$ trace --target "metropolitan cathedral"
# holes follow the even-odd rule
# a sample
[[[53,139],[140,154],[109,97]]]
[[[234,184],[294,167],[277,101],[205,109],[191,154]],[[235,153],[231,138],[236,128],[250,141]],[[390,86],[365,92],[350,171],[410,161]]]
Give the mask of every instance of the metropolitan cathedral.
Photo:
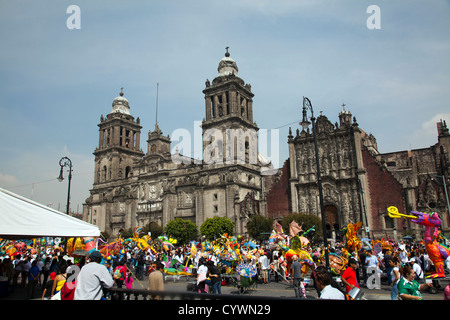
[[[157,122],[153,131],[148,132],[146,153],[142,151],[140,144],[141,127],[139,118],[134,118],[130,111],[130,105],[123,92],[113,100],[111,112],[105,117],[101,116],[99,125],[99,143],[94,152],[95,158],[95,173],[93,187],[83,209],[83,219],[99,226],[100,230],[116,235],[120,229],[143,227],[153,222],[163,227],[170,221],[176,218],[188,219],[200,226],[206,219],[217,216],[226,217],[235,223],[235,234],[245,234],[247,222],[252,215],[267,215],[267,207],[262,195],[262,170],[271,166],[257,151],[257,126],[253,119],[253,106],[251,86],[239,77],[237,63],[231,58],[227,48],[226,56],[220,60],[217,75],[211,82],[207,80],[203,91],[205,99],[205,115],[202,124],[204,159],[200,161],[189,158],[178,153],[171,154],[171,140],[169,136],[165,136]]]
[[[437,122],[437,143],[427,148],[380,154],[374,135],[364,132],[344,104],[335,124],[324,115],[318,116],[315,122],[324,206],[321,212],[313,133],[308,126],[290,128],[288,137],[289,157],[282,168],[274,168],[258,151],[258,128],[253,119],[253,95],[250,85],[238,76],[238,66],[230,56],[227,49],[226,56],[219,61],[217,76],[211,81],[206,80],[204,90],[205,112],[202,124],[203,160],[193,159],[171,151],[171,138],[164,135],[157,122],[153,131],[148,132],[146,153],[142,151],[140,144],[141,127],[139,118],[135,119],[130,112],[130,106],[122,91],[112,104],[112,111],[105,117],[100,117],[98,146],[95,150],[95,171],[93,187],[83,209],[83,219],[98,226],[100,230],[115,235],[122,229],[147,226],[151,221],[163,227],[170,221],[177,218],[193,221],[199,228],[205,220],[216,216],[225,217],[234,222],[236,235],[245,234],[247,222],[254,215],[267,216],[279,221],[291,212],[309,213],[324,217],[327,237],[338,241],[342,229],[350,223],[363,222],[363,236],[375,239],[391,237],[397,241],[406,235],[423,238],[423,228],[405,219],[391,219],[387,211],[388,206],[396,206],[400,212],[419,211],[426,212],[437,211],[442,219],[442,231],[445,236],[450,234],[449,167],[450,133],[445,121]]]

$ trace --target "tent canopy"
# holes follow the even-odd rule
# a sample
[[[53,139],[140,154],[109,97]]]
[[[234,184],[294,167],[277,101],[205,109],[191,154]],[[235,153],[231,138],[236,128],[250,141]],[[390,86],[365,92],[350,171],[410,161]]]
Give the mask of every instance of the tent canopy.
[[[19,239],[43,237],[100,237],[100,231],[98,227],[33,201],[13,193],[4,189],[0,188],[0,238],[9,239]]]

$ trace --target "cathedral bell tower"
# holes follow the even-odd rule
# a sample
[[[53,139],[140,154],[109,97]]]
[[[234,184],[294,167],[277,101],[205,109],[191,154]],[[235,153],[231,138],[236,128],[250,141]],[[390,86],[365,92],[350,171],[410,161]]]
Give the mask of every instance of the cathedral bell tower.
[[[99,145],[94,152],[95,158],[95,168],[94,187],[107,183],[119,180],[131,178],[133,165],[134,161],[141,159],[144,155],[140,148],[140,135],[141,127],[139,118],[135,121],[133,116],[130,113],[130,108],[128,100],[124,98],[123,87],[119,96],[115,98],[112,104],[112,111],[104,118],[102,114],[99,125]]]
[[[224,163],[228,164],[243,163],[257,164],[258,160],[257,141],[257,131],[259,130],[256,124],[253,120],[253,112],[252,99],[254,95],[251,91],[251,86],[238,77],[238,68],[236,62],[231,58],[227,46],[225,56],[220,60],[218,68],[218,74],[211,84],[209,80],[206,80],[206,87],[203,91],[205,98],[205,117],[202,123],[203,137],[203,148],[204,162],[208,163]]]

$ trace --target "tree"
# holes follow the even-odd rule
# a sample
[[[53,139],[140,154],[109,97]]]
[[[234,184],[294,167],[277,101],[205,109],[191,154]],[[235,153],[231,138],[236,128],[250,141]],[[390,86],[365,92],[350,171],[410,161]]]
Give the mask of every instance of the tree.
[[[287,234],[289,234],[289,227],[290,223],[294,220],[302,227],[303,233],[309,229],[314,226],[316,231],[307,237],[311,240],[315,240],[321,238],[322,238],[322,221],[319,217],[314,214],[302,213],[291,213],[283,218],[281,223],[284,231]]]
[[[124,230],[120,232],[122,239],[126,239],[131,238],[134,236],[133,230],[130,228],[125,230]]]
[[[198,235],[198,230],[196,224],[188,220],[186,220],[179,218],[175,218],[177,219],[172,220],[166,225],[165,229],[165,233],[169,236],[177,240],[178,244],[186,244],[195,239]]]
[[[250,237],[258,241],[263,241],[268,239],[273,228],[273,219],[271,218],[257,215],[253,215],[249,220],[247,224],[247,230]]]
[[[156,238],[159,236],[163,235],[164,231],[164,229],[157,223],[153,221],[154,222],[150,222],[147,226],[142,229],[142,233],[147,234],[150,232],[152,238]]]
[[[200,226],[200,231],[202,235],[206,236],[207,239],[212,240],[219,237],[223,234],[228,233],[229,235],[233,235],[234,227],[234,223],[229,219],[225,217],[214,217],[206,219],[204,223]]]

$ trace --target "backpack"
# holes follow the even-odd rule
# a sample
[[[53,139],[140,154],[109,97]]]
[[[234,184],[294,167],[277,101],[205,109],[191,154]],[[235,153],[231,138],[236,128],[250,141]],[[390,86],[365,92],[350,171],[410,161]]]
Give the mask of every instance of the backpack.
[[[73,288],[69,288],[67,281],[66,281],[60,291],[61,299],[62,300],[73,300],[74,298],[75,289],[76,285],[76,282],[72,282],[71,287]]]
[[[113,277],[113,278],[117,280],[122,278],[122,273],[119,267],[117,267],[114,272]]]

